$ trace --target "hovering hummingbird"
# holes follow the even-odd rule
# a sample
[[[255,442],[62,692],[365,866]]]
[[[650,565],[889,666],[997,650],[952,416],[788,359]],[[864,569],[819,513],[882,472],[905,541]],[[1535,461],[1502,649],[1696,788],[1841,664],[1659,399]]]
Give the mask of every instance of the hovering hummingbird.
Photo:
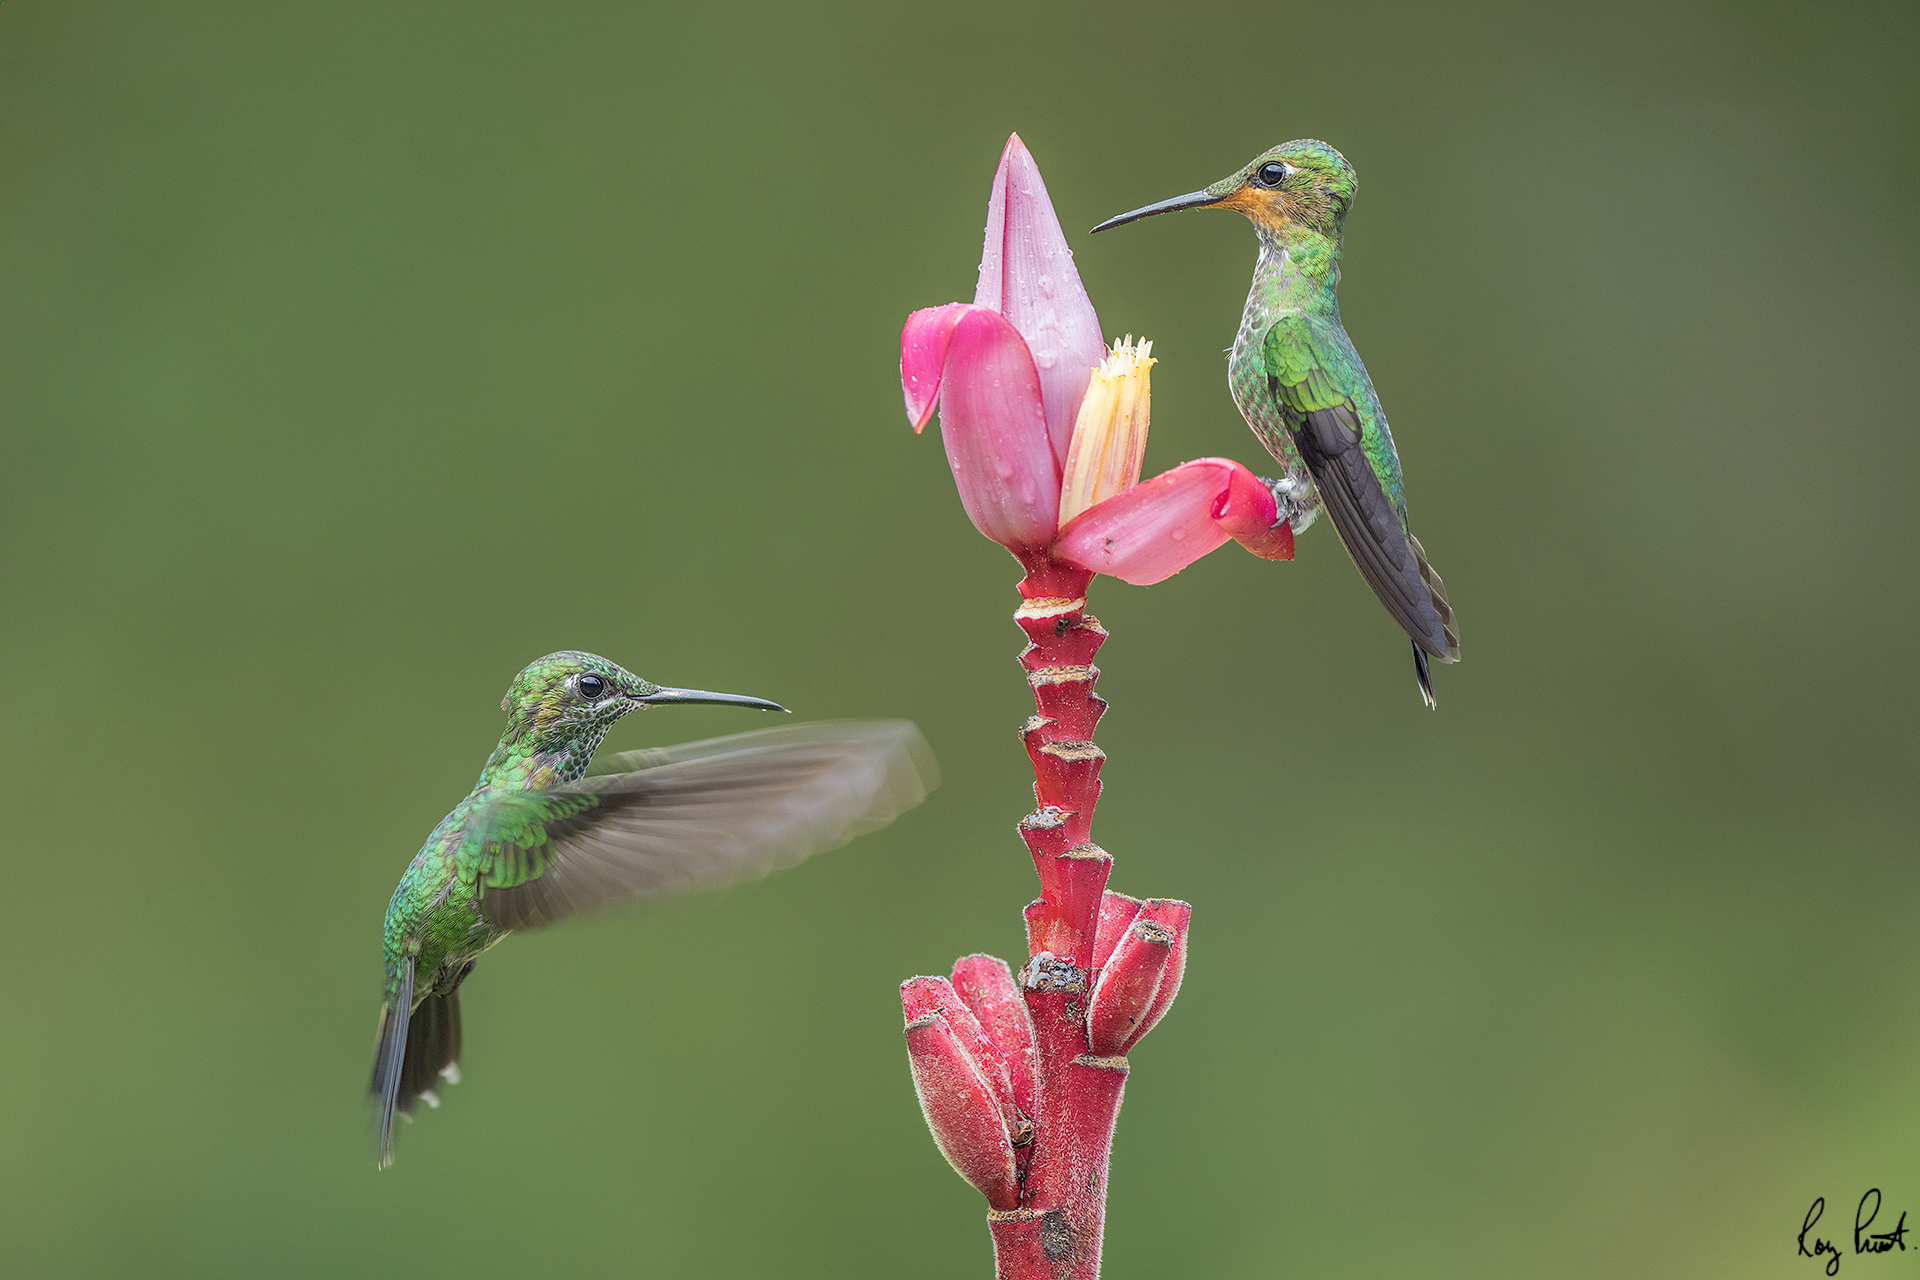
[[[379,1166],[391,1164],[393,1115],[411,1115],[418,1100],[437,1107],[439,1081],[457,1082],[462,1038],[457,991],[482,953],[513,931],[537,927],[616,900],[718,885],[762,874],[877,829],[920,802],[937,780],[931,752],[915,727],[907,721],[824,722],[627,752],[596,763],[592,758],[612,724],[634,710],[667,704],[727,704],[784,712],[763,698],[658,686],[593,653],[565,651],[540,658],[516,677],[502,702],[510,723],[472,790],[437,826],[405,872],[389,904],[384,931],[386,978],[371,1088],[378,1110]]]
[[[1230,387],[1242,415],[1273,457],[1288,468],[1276,494],[1298,531],[1324,507],[1354,562],[1381,601],[1410,637],[1420,691],[1428,708],[1435,704],[1427,658],[1458,661],[1458,634],[1442,581],[1409,528],[1400,463],[1373,385],[1340,320],[1337,295],[1343,223],[1356,189],[1356,173],[1341,154],[1324,142],[1298,139],[1266,151],[1237,172],[1204,189],[1121,214],[1093,228],[1095,233],[1157,214],[1191,208],[1228,208],[1252,220],[1261,249],[1229,365]]]

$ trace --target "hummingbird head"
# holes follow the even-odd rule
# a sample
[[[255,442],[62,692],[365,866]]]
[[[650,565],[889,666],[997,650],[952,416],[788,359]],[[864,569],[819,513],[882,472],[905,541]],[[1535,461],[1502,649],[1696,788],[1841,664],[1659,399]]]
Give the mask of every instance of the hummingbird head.
[[[1279,239],[1289,231],[1308,231],[1336,241],[1358,185],[1354,169],[1336,149],[1319,140],[1305,139],[1284,143],[1259,155],[1240,170],[1202,190],[1152,204],[1112,218],[1093,228],[1094,233],[1154,215],[1188,208],[1224,208],[1239,211],[1250,219],[1264,238]]]
[[[584,737],[593,738],[594,746],[616,720],[637,709],[670,703],[739,705],[784,712],[780,705],[755,697],[660,686],[637,676],[602,656],[578,651],[560,651],[537,660],[517,675],[501,704],[512,720],[508,736],[530,735],[544,749]]]

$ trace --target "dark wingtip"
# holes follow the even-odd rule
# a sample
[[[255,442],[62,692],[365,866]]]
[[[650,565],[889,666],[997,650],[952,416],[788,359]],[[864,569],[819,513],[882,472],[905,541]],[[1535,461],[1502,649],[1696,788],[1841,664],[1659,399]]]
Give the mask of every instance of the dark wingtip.
[[[1413,654],[1417,679],[1423,700],[1427,708],[1431,710],[1437,709],[1437,702],[1434,694],[1427,655],[1417,640],[1409,642]]]

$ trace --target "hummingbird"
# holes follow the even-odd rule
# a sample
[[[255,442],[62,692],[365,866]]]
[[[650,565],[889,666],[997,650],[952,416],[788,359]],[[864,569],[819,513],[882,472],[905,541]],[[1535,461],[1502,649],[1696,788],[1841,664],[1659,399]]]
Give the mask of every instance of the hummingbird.
[[[391,1164],[394,1114],[411,1117],[418,1101],[437,1107],[439,1082],[457,1083],[462,1037],[458,992],[479,956],[514,931],[539,927],[614,901],[730,883],[786,866],[882,826],[920,802],[938,779],[930,749],[910,721],[822,721],[592,759],[612,724],[633,711],[664,705],[721,703],[783,713],[786,709],[762,698],[656,685],[595,654],[563,650],[535,661],[514,679],[502,703],[509,724],[470,793],[439,823],[406,870],[390,902],[384,926],[385,981],[371,1085],[378,1116],[378,1166]]]
[[[1283,514],[1301,531],[1324,508],[1363,578],[1410,638],[1419,689],[1427,707],[1435,706],[1428,658],[1458,661],[1458,633],[1442,582],[1409,526],[1401,468],[1384,413],[1362,361],[1341,322],[1337,295],[1344,220],[1356,190],[1356,172],[1338,151],[1322,141],[1302,139],[1271,148],[1231,175],[1202,190],[1161,201],[1112,218],[1091,229],[1095,233],[1162,213],[1200,207],[1240,211],[1253,223],[1260,244],[1253,279],[1229,361],[1229,385],[1241,415],[1287,475],[1272,484]]]

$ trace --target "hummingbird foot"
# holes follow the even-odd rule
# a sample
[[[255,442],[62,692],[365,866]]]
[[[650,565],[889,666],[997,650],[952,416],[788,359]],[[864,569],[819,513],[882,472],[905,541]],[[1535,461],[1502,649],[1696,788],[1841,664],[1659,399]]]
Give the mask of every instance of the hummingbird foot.
[[[1281,521],[1287,521],[1296,535],[1310,527],[1322,510],[1320,498],[1309,476],[1289,476],[1277,479],[1258,477],[1274,497],[1277,513],[1273,526],[1277,528]]]

